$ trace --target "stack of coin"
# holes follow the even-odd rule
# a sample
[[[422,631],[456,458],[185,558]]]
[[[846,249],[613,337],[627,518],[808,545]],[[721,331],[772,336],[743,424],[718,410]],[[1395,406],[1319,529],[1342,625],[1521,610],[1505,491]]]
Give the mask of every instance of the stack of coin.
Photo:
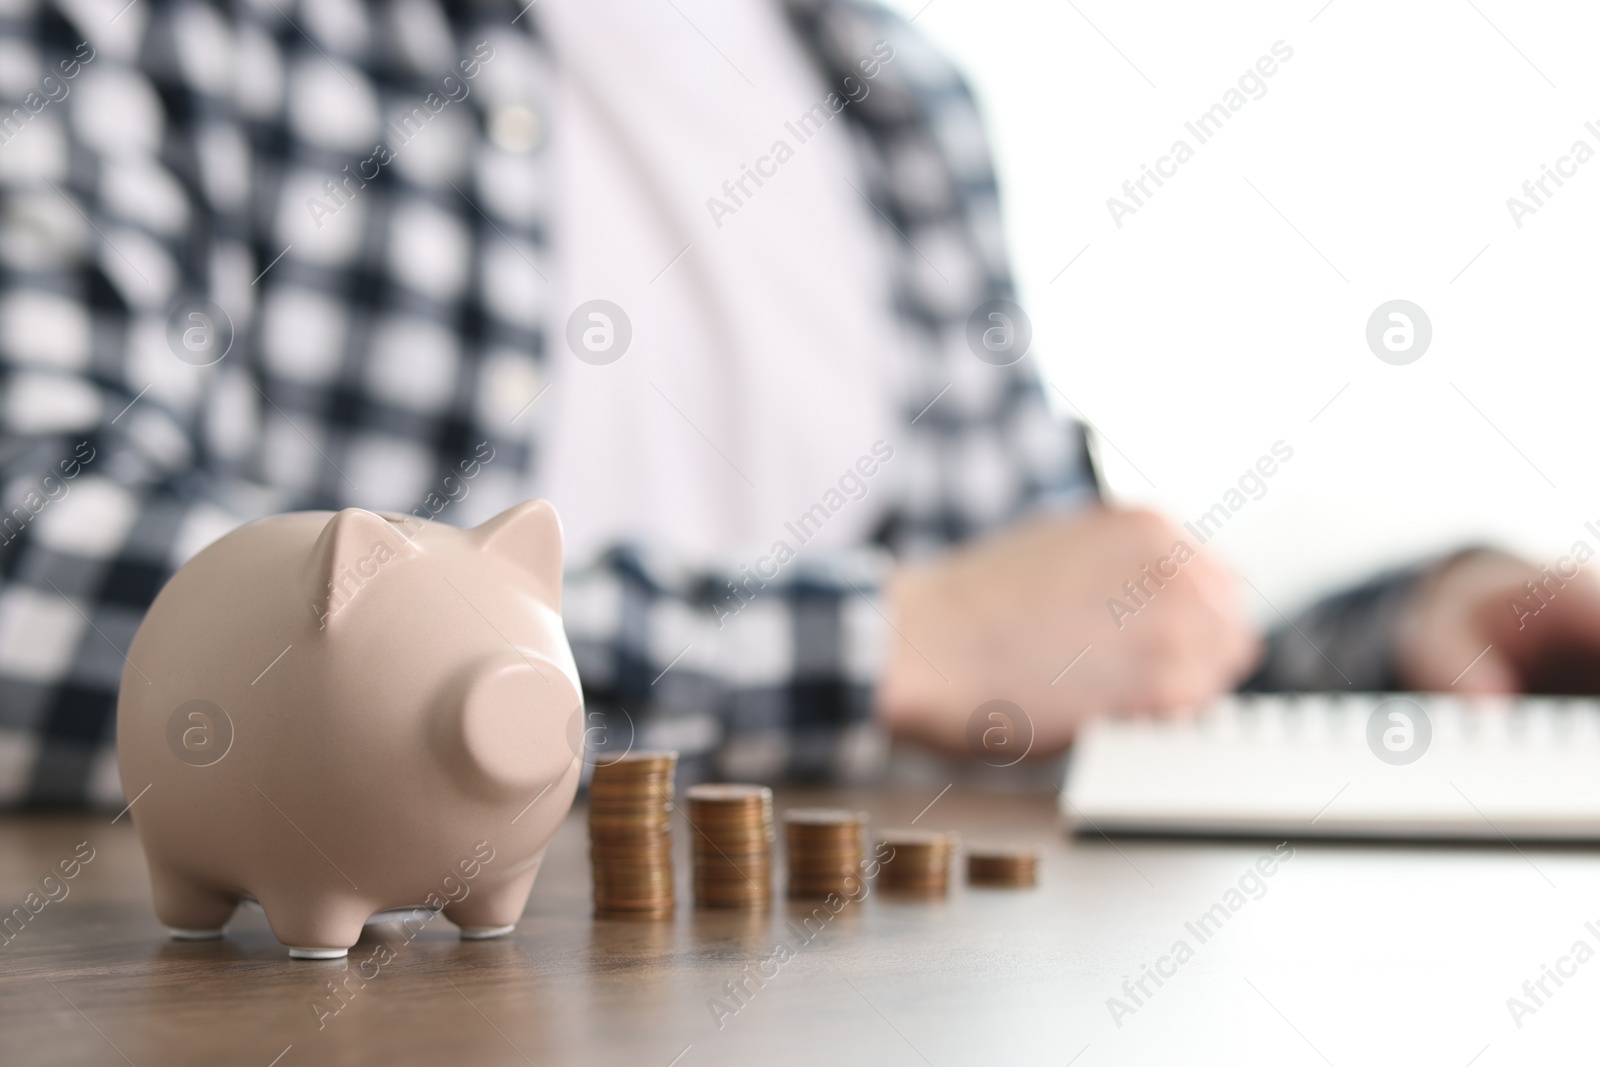
[[[866,815],[858,812],[833,809],[793,809],[785,813],[788,897],[794,899],[823,898],[831,893],[853,898],[860,893],[861,865],[865,843]]]
[[[1038,857],[1036,850],[1020,847],[1012,848],[974,848],[967,851],[967,879],[969,884],[996,887],[1030,887],[1036,885]]]
[[[880,841],[878,851],[881,870],[879,886],[886,891],[906,895],[941,897],[948,892],[950,865],[954,844],[954,835],[927,831],[885,831]]]
[[[635,752],[596,767],[590,785],[589,814],[595,909],[597,914],[619,917],[655,918],[671,916],[675,904],[671,849],[670,812],[677,752]]]
[[[771,789],[755,785],[707,784],[691,787],[685,794],[689,801],[688,817],[694,837],[694,894],[697,905],[705,907],[755,909],[769,907],[771,899],[772,846],[774,835]]]

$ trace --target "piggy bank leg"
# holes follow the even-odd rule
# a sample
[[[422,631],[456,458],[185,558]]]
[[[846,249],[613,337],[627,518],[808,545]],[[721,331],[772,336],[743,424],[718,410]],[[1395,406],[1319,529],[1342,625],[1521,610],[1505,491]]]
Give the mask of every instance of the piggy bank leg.
[[[207,888],[188,876],[170,871],[158,862],[151,861],[150,872],[154,910],[173,938],[183,940],[208,940],[222,937],[224,926],[236,910],[238,897]]]
[[[344,897],[302,892],[296,895],[280,892],[260,894],[260,901],[274,935],[287,948],[291,959],[332,959],[344,957],[359,938],[366,920],[373,909],[364,902]]]
[[[486,888],[473,888],[467,897],[442,909],[444,916],[460,928],[460,935],[463,940],[482,940],[503,936],[513,931],[525,908],[539,865],[538,861],[527,870],[502,883]]]

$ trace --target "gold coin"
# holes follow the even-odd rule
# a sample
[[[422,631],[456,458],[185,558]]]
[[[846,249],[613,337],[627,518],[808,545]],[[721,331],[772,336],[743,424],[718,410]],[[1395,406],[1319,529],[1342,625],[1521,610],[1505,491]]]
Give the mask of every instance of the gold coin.
[[[1036,851],[1024,848],[992,849],[969,851],[967,858],[967,880],[976,885],[1015,887],[1028,887],[1036,884],[1039,857]]]

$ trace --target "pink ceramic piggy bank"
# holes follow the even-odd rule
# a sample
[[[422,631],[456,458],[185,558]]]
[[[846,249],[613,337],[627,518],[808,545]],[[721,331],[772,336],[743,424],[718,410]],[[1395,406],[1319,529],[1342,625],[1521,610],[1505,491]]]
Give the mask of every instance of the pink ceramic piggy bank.
[[[157,596],[132,644],[120,688],[117,731],[122,780],[149,864],[156,913],[177,938],[216,937],[243,898],[259,901],[275,934],[297,958],[343,956],[374,912],[397,907],[427,906],[460,926],[463,938],[508,933],[522,913],[548,842],[571,804],[581,772],[581,694],[560,616],[561,531],[554,510],[543,501],[521,504],[474,530],[356,509],[285,514],[242,527],[207,548],[177,572]]]

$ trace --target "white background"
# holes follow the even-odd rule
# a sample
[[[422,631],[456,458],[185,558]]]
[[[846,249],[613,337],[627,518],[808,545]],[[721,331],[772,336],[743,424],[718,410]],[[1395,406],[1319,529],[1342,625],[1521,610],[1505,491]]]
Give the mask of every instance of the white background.
[[[890,0],[958,62],[977,92],[994,144],[1021,299],[1035,326],[1034,351],[1060,392],[1102,432],[1103,467],[1117,499],[1153,504],[1182,520],[1197,517],[1279,438],[1296,450],[1261,500],[1244,507],[1213,544],[1280,609],[1385,563],[1484,538],[1550,562],[1568,549],[1600,511],[1591,471],[1596,377],[1593,330],[1600,159],[1591,161],[1518,230],[1505,201],[1582,138],[1600,152],[1584,121],[1600,121],[1600,78],[1593,59],[1600,12],[1575,3],[1526,5],[1490,0],[1382,4],[1371,0],[1209,4],[1012,0]],[[1432,347],[1411,366],[1382,364],[1365,345],[1365,322],[1379,304],[1398,297],[1418,303],[1433,322]],[[1280,39],[1295,53],[1215,138],[1202,145],[1184,130]],[[1105,202],[1182,136],[1196,155],[1118,230]]]

